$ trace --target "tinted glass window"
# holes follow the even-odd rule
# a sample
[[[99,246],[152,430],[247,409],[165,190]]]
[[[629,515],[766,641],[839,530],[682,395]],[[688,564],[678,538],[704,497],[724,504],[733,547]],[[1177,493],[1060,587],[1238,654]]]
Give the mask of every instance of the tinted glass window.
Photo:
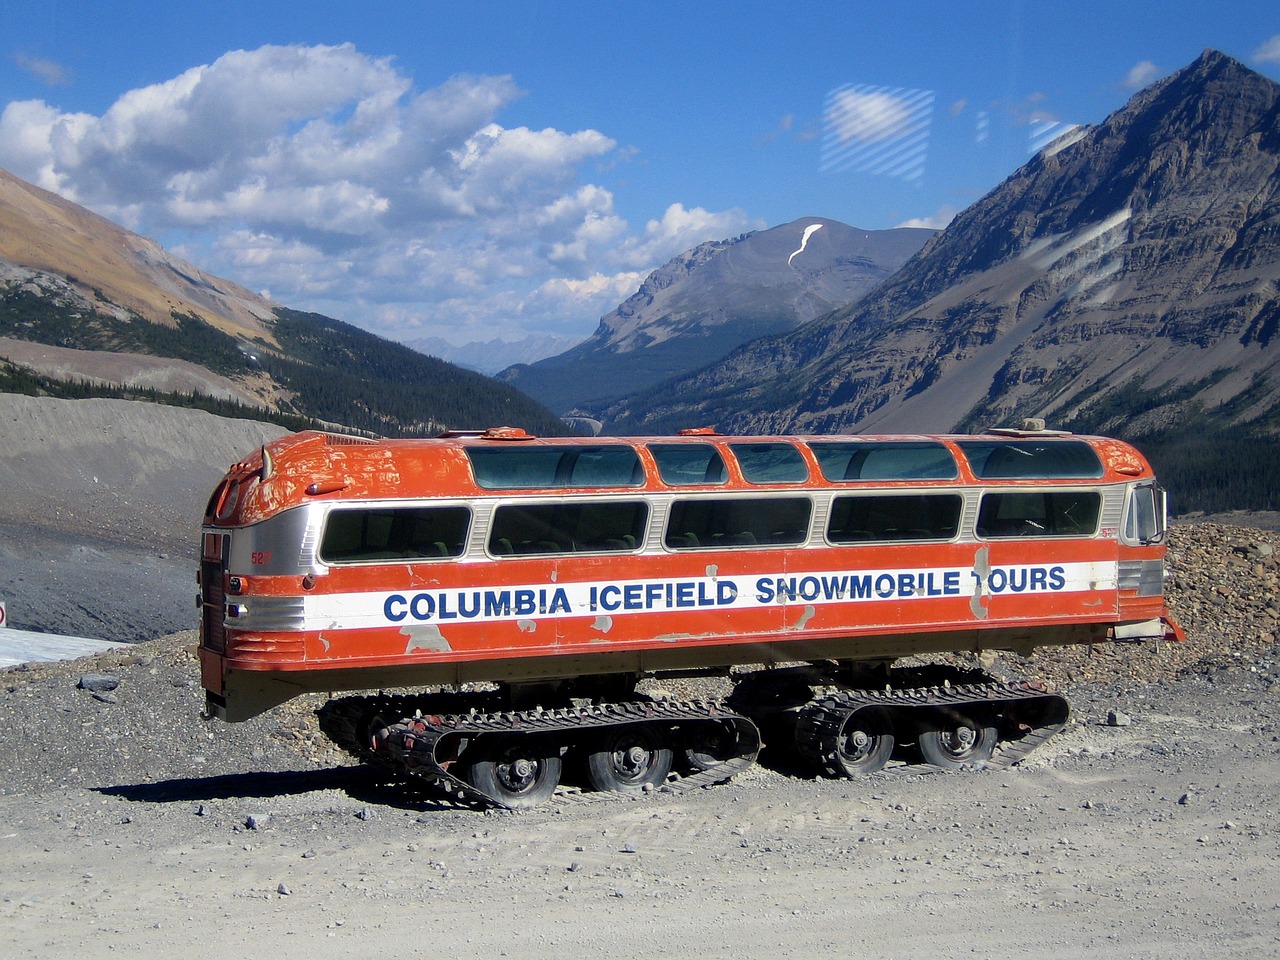
[[[1049,492],[987,493],[982,496],[976,530],[979,537],[990,538],[1077,536],[1091,536],[1096,533],[1101,502],[1100,494],[1088,491]]]
[[[673,549],[723,548],[763,545],[792,545],[804,542],[807,538],[812,504],[807,498],[776,498],[702,498],[676,501],[672,506],[665,538],[666,545]]]
[[[596,446],[542,446],[514,445],[495,447],[470,447],[465,451],[470,459],[477,484],[485,489],[516,489],[574,488],[641,485],[644,481],[643,469],[634,448],[622,445]]]
[[[326,521],[320,549],[321,560],[331,563],[365,562],[380,560],[429,559],[460,556],[464,551],[471,513],[466,507],[438,507],[339,509],[331,512]]]
[[[832,482],[887,480],[954,479],[959,475],[952,453],[942,444],[930,441],[908,441],[887,443],[834,441],[810,443],[825,478]]]
[[[1103,474],[1103,467],[1093,448],[1081,441],[1063,440],[1038,440],[984,440],[978,441],[960,440],[959,444],[978,479],[999,479],[1012,478],[1041,479],[1100,478]]]
[[[647,503],[639,502],[571,502],[556,504],[512,504],[499,506],[495,511],[489,539],[489,551],[497,556],[580,552],[622,552],[634,550],[643,545],[648,515]]]
[[[735,443],[730,445],[746,480],[752,483],[779,483],[802,482],[808,480],[808,471],[802,456],[797,448],[789,443],[770,442],[766,443]]]
[[[956,537],[962,508],[962,497],[954,494],[928,495],[838,497],[834,500],[828,526],[828,539],[835,543],[849,543],[883,541],[946,540]]]
[[[656,461],[662,481],[668,485],[720,484],[726,481],[725,465],[719,451],[712,444],[692,443],[677,444],[650,444],[648,448]]]

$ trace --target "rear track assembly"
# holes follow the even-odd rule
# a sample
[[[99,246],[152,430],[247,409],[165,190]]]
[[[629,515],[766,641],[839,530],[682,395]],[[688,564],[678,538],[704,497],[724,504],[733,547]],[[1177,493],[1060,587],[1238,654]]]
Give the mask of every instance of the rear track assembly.
[[[450,798],[466,803],[512,808],[532,806],[554,795],[562,756],[575,752],[595,758],[594,766],[612,769],[604,780],[620,793],[641,792],[645,787],[681,791],[723,782],[752,765],[762,744],[753,722],[715,700],[641,701],[550,709],[445,714],[428,712],[432,697],[347,698],[332,702],[321,711],[322,730],[347,751],[411,781],[436,787]],[[680,778],[667,781],[661,755],[668,761],[673,747],[693,768]],[[579,801],[595,795],[559,791],[556,800]]]

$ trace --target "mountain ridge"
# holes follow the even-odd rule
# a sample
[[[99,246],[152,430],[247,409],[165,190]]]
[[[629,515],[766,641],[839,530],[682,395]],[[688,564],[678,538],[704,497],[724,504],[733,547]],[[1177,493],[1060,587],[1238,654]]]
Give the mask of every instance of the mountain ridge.
[[[859,304],[832,312],[786,335],[751,343],[719,363],[662,386],[642,402],[627,401],[594,411],[612,432],[664,431],[692,424],[716,423],[728,433],[963,430],[1043,414],[1058,422],[1078,420],[1134,380],[1149,393],[1204,380],[1203,390],[1142,413],[1144,423],[1130,424],[1121,416],[1095,426],[1156,429],[1196,407],[1213,407],[1269,383],[1230,423],[1268,416],[1280,406],[1278,359],[1269,347],[1279,322],[1275,294],[1280,283],[1280,87],[1217,51],[1207,51],[1193,64],[1138,93],[1123,107],[1061,148],[1044,150],[958,217],[899,272]]]
[[[133,233],[83,207],[0,169],[0,259],[15,267],[62,277],[88,299],[111,303],[155,323],[173,325],[173,312],[195,315],[214,326],[231,332],[270,337],[269,322],[278,304],[235,283],[216,277],[170,254],[152,240]],[[40,223],[40,230],[28,229],[32,222]]]
[[[288,309],[171,255],[161,247],[65,199],[0,170],[0,344],[18,344],[0,356],[0,390],[46,392],[61,396],[119,396],[196,406],[293,424],[307,421],[372,433],[419,435],[445,429],[510,424],[553,436],[569,430],[556,416],[516,390],[335,319]]]
[[[561,412],[572,412],[626,392],[642,391],[680,373],[711,362],[756,337],[789,330],[834,308],[859,299],[890,276],[924,244],[933,232],[919,227],[869,232],[821,217],[805,217],[776,227],[697,245],[650,273],[633,295],[603,317],[591,337],[562,354],[532,364],[512,366],[498,376]]]

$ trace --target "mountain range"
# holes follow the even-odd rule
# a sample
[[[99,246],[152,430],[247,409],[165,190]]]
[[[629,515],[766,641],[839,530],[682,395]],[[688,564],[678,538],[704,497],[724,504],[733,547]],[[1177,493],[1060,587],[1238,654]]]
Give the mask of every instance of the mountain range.
[[[339,321],[290,310],[173,258],[156,245],[0,171],[0,391],[67,392],[70,381],[107,381],[134,390],[214,397],[264,415],[305,417],[388,434],[510,423],[549,435],[567,429],[557,416],[519,392],[525,389],[559,413],[574,413],[612,433],[657,434],[712,424],[725,434],[972,431],[1039,416],[1058,428],[1114,434],[1139,443],[1186,506],[1274,508],[1280,486],[1280,385],[1276,341],[1280,326],[1280,85],[1209,49],[1192,64],[1140,92],[1101,124],[1075,130],[1038,153],[942,231],[864,231],[815,217],[696,247],[651,273],[637,292],[604,317],[593,337],[561,354],[504,370],[506,385],[389,343]]]
[[[460,346],[438,337],[427,337],[404,341],[405,345],[417,351],[490,376],[516,364],[529,364],[562,353],[576,345],[581,340],[548,334],[531,336],[515,340],[496,338],[485,341],[472,341]]]
[[[561,413],[592,407],[627,394],[646,391],[658,383],[717,361],[737,347],[759,337],[787,332],[835,308],[856,302],[901,267],[934,233],[917,227],[867,232],[829,219],[809,217],[734,238],[704,243],[678,256],[650,274],[633,295],[604,317],[592,337],[563,353],[531,364],[512,366],[497,376]]]
[[[1179,425],[1259,426],[1273,431],[1280,415],[1279,355],[1273,345],[1280,319],[1280,86],[1219,52],[1207,51],[1191,65],[1142,91],[1105,121],[1049,146],[930,240],[913,260],[867,298],[829,313],[787,335],[751,342],[722,361],[649,392],[593,411],[614,432],[658,432],[711,422],[728,432],[965,431],[1034,416],[1139,436]]]

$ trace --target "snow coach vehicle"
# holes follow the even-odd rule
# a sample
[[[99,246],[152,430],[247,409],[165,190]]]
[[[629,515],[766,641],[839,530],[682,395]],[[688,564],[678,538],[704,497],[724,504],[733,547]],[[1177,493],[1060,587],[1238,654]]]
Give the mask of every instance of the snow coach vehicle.
[[[1164,600],[1166,499],[1143,455],[1120,440],[1063,434],[1034,423],[983,435],[735,437],[704,429],[648,438],[536,438],[515,427],[450,433],[434,439],[374,440],[310,431],[274,440],[231,468],[208,502],[202,530],[199,652],[209,715],[241,721],[302,694],[362,692],[329,701],[320,713],[323,730],[353,753],[476,802],[517,808],[546,800],[571,771],[596,790],[630,792],[720,782],[754,762],[766,729],[770,748],[793,752],[831,776],[852,776],[882,768],[896,747],[914,747],[926,762],[946,767],[1011,764],[1067,721],[1066,700],[1038,685],[898,669],[892,662],[918,654],[1007,650],[1027,655],[1040,646],[1181,637]],[[724,700],[637,695],[640,677],[728,674],[737,686]]]

